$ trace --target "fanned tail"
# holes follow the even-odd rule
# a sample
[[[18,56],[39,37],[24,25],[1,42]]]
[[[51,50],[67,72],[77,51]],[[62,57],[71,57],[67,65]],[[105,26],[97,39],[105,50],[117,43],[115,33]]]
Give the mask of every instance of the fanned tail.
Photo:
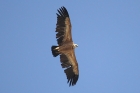
[[[56,57],[59,55],[59,52],[56,48],[59,46],[52,46],[51,48],[52,54],[55,58]]]

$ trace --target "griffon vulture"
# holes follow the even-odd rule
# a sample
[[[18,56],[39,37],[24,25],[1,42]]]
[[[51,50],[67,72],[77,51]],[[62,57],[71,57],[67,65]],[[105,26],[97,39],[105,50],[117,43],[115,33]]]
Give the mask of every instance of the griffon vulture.
[[[58,45],[59,46],[53,46],[51,47],[52,55],[55,57],[59,55],[60,55],[60,60],[62,68],[66,68],[65,69],[64,71],[67,77],[67,83],[69,83],[69,86],[74,86],[76,83],[78,79],[79,75],[78,64],[76,59],[74,49],[79,46],[78,45],[73,43],[71,30],[72,28],[69,15],[67,9],[64,7],[62,7],[57,10],[58,11],[57,16],[56,32],[55,30],[56,34],[56,37]]]

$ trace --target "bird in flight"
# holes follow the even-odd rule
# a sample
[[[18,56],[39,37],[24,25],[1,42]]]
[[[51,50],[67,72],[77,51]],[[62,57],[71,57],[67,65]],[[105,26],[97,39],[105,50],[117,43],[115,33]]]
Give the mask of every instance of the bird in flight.
[[[71,24],[69,15],[67,9],[64,7],[62,7],[57,10],[59,12],[55,14],[57,14],[57,18],[56,31],[55,30],[56,34],[57,44],[59,45],[55,46],[52,46],[51,48],[52,54],[54,57],[58,57],[56,56],[60,55],[60,60],[62,68],[65,68],[64,72],[65,72],[67,79],[68,80],[67,83],[69,83],[69,86],[74,86],[78,80],[79,76],[79,72],[78,65],[75,54],[75,51],[74,51],[77,46],[78,48],[78,45],[73,43],[72,36],[72,26]]]

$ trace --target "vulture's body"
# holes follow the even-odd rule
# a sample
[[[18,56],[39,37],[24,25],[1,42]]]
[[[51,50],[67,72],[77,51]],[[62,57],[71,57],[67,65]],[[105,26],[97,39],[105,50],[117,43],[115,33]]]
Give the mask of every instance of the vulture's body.
[[[74,49],[79,46],[78,45],[73,43],[71,32],[71,24],[68,12],[65,7],[61,7],[58,11],[57,18],[56,30],[57,34],[56,35],[58,46],[52,46],[51,48],[53,56],[55,57],[59,55],[60,55],[60,60],[62,68],[67,68],[64,71],[66,74],[68,81],[69,85],[71,86],[75,85],[78,79],[79,75],[78,64],[75,56]]]

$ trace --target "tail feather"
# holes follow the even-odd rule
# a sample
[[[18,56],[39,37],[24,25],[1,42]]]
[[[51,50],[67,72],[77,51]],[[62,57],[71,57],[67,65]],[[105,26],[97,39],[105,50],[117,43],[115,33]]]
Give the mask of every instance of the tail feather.
[[[51,47],[52,55],[55,57],[59,55],[59,51],[55,49],[59,46],[53,46]]]

